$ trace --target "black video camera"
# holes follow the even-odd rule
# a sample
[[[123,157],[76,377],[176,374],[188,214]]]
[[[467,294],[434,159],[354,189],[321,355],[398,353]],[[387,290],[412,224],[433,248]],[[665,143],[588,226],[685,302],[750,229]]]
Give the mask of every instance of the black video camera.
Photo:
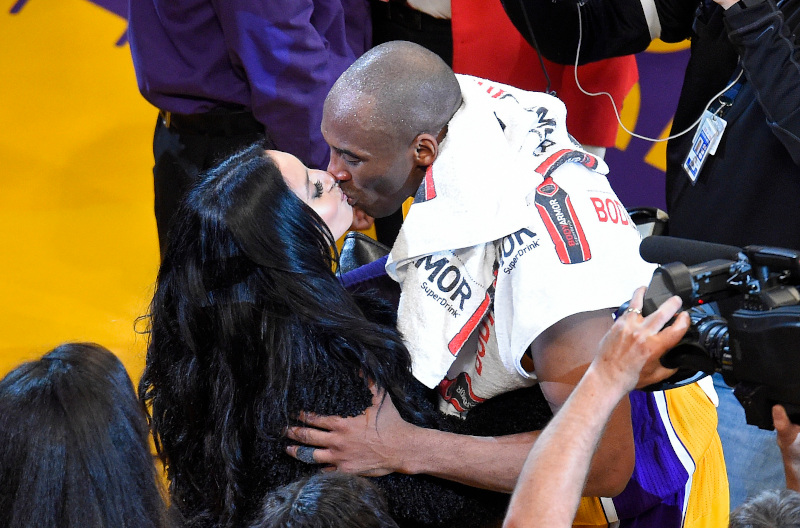
[[[783,404],[793,423],[800,424],[800,283],[800,251],[773,247],[751,246],[740,248],[668,237],[645,237],[640,247],[641,256],[650,263],[668,262],[657,269],[645,294],[642,313],[647,316],[673,295],[679,295],[692,320],[690,328],[681,342],[662,357],[661,362],[666,367],[679,369],[677,373],[661,383],[648,387],[647,390],[661,390],[685,385],[713,372],[720,372],[745,410],[747,423],[765,429],[773,429],[771,409],[774,404]],[[718,312],[709,303],[729,307]]]

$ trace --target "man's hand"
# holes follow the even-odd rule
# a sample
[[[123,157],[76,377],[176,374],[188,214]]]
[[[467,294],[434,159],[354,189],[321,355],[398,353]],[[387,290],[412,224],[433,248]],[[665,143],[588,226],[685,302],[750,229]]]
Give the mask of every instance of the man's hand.
[[[404,473],[402,448],[411,444],[408,438],[415,427],[402,419],[391,400],[383,391],[379,391],[372,385],[371,389],[373,396],[373,404],[361,415],[349,418],[334,416],[322,416],[303,412],[298,418],[309,427],[296,426],[287,429],[287,438],[314,447],[313,458],[315,462],[344,472],[373,477],[385,475],[396,471]],[[287,453],[291,456],[297,458],[297,446],[288,446]]]
[[[777,433],[777,443],[782,455],[785,472],[787,488],[800,492],[800,426],[791,422],[783,406],[779,405],[775,405],[772,409],[773,423]]]
[[[635,388],[641,388],[662,380],[674,373],[677,369],[667,369],[661,365],[660,359],[663,354],[678,343],[689,327],[690,319],[687,313],[683,312],[677,316],[675,322],[670,326],[662,328],[682,305],[679,297],[674,296],[661,305],[657,311],[643,319],[640,313],[646,288],[639,288],[635,292],[627,312],[621,315],[601,341],[598,356],[591,366],[610,382],[619,383],[622,390],[627,392]]]

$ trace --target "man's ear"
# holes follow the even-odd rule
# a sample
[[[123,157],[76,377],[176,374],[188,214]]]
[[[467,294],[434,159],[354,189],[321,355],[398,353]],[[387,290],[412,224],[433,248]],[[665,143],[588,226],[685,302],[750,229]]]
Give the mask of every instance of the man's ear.
[[[414,160],[416,165],[426,167],[432,164],[436,159],[438,155],[439,144],[435,136],[428,133],[422,133],[415,137],[413,146],[414,150]]]

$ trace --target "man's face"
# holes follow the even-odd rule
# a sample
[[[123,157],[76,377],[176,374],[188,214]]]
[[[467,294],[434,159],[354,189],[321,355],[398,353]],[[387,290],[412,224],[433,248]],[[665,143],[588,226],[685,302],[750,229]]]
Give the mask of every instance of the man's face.
[[[346,195],[349,204],[358,207],[369,215],[378,218],[390,215],[399,209],[407,198],[414,195],[421,181],[416,175],[412,145],[398,145],[398,141],[384,129],[368,119],[360,118],[356,112],[340,112],[326,107],[322,121],[322,133],[331,150],[328,170],[339,182],[340,187]]]

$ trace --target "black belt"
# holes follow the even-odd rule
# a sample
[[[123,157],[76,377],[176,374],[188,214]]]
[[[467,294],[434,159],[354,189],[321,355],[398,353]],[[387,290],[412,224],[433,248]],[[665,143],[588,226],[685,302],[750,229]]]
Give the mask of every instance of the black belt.
[[[407,28],[419,31],[432,30],[437,31],[441,31],[447,27],[448,32],[451,25],[451,20],[437,18],[413,8],[408,5],[403,1],[392,0],[388,2],[380,1],[372,1],[372,8],[374,12],[391,21]]]
[[[208,112],[195,114],[178,114],[160,109],[159,114],[164,125],[168,128],[182,133],[202,135],[222,136],[226,137],[265,132],[264,127],[249,110],[236,110],[217,108]]]

